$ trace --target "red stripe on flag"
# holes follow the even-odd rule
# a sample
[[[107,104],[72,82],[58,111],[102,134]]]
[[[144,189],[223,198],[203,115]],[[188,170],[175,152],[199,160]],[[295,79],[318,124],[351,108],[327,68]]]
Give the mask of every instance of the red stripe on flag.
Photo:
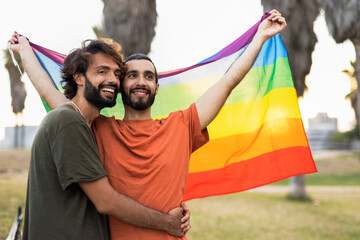
[[[184,194],[183,201],[192,200],[190,199],[233,193],[243,191],[285,179],[286,178],[297,175],[317,172],[316,166],[312,160],[312,156],[308,147],[289,147],[289,148],[273,151],[248,160],[235,163],[223,168],[215,170],[194,173],[190,173],[188,176],[187,186]]]

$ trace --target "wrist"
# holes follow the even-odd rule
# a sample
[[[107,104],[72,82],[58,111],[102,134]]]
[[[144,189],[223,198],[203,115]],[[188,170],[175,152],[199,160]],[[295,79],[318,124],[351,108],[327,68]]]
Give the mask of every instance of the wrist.
[[[173,230],[171,229],[174,229],[174,226],[176,219],[174,216],[167,214],[165,214],[165,221],[164,228],[165,228],[167,229],[163,229],[168,232]]]
[[[166,214],[166,220],[165,229],[162,230],[166,231],[169,234],[178,237],[182,237],[183,235],[183,233],[181,229],[181,224],[179,219],[177,216],[169,215],[171,214]]]
[[[263,44],[268,40],[268,37],[267,37],[263,35],[258,32],[257,32],[254,37],[252,41],[253,42],[257,42],[262,45]]]

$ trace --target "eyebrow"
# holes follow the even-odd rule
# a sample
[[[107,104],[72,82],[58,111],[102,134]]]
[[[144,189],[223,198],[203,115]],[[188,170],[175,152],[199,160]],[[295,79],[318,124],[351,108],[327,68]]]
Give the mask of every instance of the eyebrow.
[[[104,65],[99,65],[101,66],[98,66],[94,69],[98,70],[99,69],[105,69],[110,70],[112,69],[108,66]],[[115,69],[115,71],[120,71],[120,68],[116,68],[118,69]]]
[[[131,70],[127,72],[126,71],[126,75],[128,75],[133,73],[137,73],[139,72],[135,70]]]
[[[135,70],[131,70],[127,72],[126,75],[132,74],[135,73],[139,73],[139,71]],[[148,70],[143,73],[148,74],[150,74],[155,76],[155,73],[149,70]]]
[[[155,76],[155,73],[151,71],[145,71],[145,74],[151,74]]]

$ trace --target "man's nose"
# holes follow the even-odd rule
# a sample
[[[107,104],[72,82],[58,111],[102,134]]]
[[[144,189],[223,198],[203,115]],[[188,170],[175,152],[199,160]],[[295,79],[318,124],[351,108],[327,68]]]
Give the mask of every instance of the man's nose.
[[[141,85],[141,86],[145,85],[145,77],[142,75],[140,75],[137,82],[137,85]]]
[[[119,78],[117,73],[113,73],[109,74],[110,76],[108,78],[108,82],[114,84],[118,84],[116,83],[120,82]]]

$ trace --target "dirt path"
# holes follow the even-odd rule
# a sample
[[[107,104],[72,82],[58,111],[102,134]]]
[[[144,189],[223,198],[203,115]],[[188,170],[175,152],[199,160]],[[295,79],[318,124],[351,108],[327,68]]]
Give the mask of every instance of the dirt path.
[[[306,191],[309,192],[335,192],[339,193],[346,192],[359,192],[360,194],[360,186],[306,186]],[[285,193],[290,192],[290,187],[288,186],[263,186],[253,189],[247,191],[250,192],[258,192],[277,193]]]
[[[320,150],[318,151],[312,151],[312,153],[314,160],[318,161],[318,160],[322,161],[321,160],[325,159],[338,157],[348,153],[350,152],[347,150]]]

